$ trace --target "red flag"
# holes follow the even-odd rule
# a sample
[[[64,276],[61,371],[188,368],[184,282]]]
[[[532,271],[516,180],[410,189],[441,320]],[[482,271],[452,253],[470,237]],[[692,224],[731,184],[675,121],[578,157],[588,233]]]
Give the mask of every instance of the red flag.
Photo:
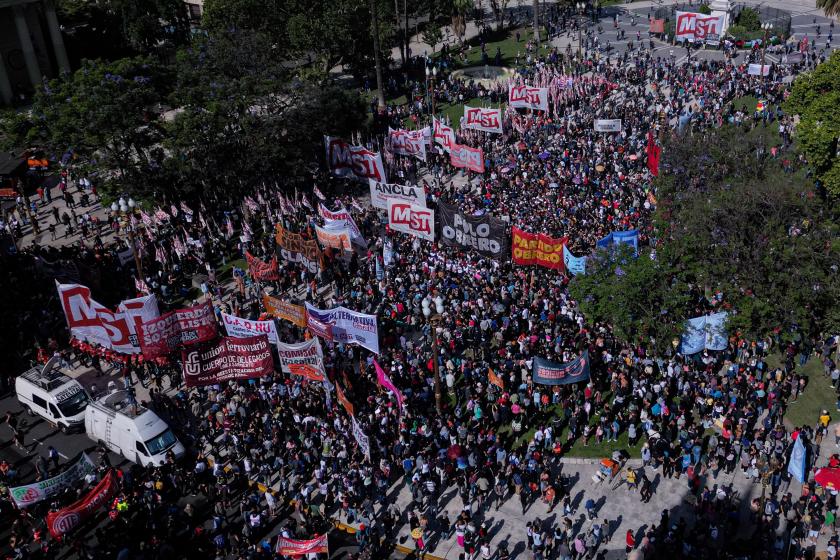
[[[647,157],[647,166],[649,170],[654,177],[658,176],[661,153],[661,147],[655,143],[653,132],[649,130],[648,134]]]
[[[504,383],[502,379],[496,375],[492,369],[488,367],[488,379],[489,383],[497,386],[504,391]]]
[[[350,416],[354,416],[354,407],[352,403],[347,399],[345,394],[340,385],[337,382],[335,385],[336,388],[337,398],[339,402],[345,409]]]

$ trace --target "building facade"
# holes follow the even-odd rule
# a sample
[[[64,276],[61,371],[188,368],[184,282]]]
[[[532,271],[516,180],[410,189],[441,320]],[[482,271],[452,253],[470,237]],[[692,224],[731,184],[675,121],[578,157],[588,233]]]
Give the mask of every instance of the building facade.
[[[32,93],[45,77],[53,77],[62,72],[71,71],[53,0],[0,0],[0,104],[11,104],[16,100]]]

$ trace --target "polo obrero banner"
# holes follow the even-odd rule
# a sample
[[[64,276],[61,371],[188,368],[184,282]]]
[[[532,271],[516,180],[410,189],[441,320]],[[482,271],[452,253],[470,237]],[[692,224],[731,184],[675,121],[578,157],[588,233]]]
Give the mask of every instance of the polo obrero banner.
[[[537,357],[533,359],[532,370],[533,382],[545,385],[560,385],[571,384],[586,381],[590,378],[590,367],[588,351],[584,351],[578,358],[566,363],[557,363]]]

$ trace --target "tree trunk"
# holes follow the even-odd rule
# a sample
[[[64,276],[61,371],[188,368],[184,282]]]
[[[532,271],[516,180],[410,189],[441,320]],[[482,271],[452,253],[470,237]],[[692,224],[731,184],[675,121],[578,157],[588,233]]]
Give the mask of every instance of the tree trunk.
[[[538,15],[539,9],[539,0],[533,0],[532,7],[533,5],[533,27],[534,39],[539,46],[540,40],[539,19]]]
[[[408,13],[407,0],[403,0],[403,4],[404,26],[405,31],[403,36],[405,48],[406,58],[407,61],[411,59],[410,46],[411,37],[409,29],[409,17]]]
[[[375,67],[377,88],[378,92],[377,98],[379,111],[384,113],[385,107],[384,92],[382,76],[380,44],[378,17],[378,8],[376,4],[378,0],[369,0],[369,8],[371,12],[372,24],[372,29],[374,44]]]
[[[395,17],[396,21],[397,37],[399,37],[402,31],[401,26],[401,22],[399,8],[399,0],[394,0],[395,6]],[[401,62],[404,67],[406,63],[406,54],[404,42],[401,40],[399,40]]]

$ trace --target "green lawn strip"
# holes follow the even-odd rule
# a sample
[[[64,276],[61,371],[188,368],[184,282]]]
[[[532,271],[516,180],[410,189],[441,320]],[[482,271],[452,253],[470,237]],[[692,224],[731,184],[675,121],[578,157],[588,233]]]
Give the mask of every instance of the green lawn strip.
[[[789,406],[785,415],[785,420],[789,421],[793,426],[799,426],[806,425],[813,426],[817,423],[821,410],[826,409],[837,420],[836,405],[837,399],[835,389],[831,388],[829,379],[824,375],[822,365],[818,359],[813,356],[803,368],[799,366],[797,356],[796,368],[797,372],[808,377],[808,383],[803,393],[799,395],[797,401]],[[780,359],[776,354],[767,358],[768,365],[772,368],[779,367]]]
[[[491,103],[488,98],[477,97],[465,101],[464,103],[447,103],[437,104],[435,108],[438,118],[447,117],[456,132],[460,125],[460,120],[464,114],[464,105],[468,105],[472,107],[493,108],[500,108],[503,103]],[[410,117],[406,117],[403,121],[403,125],[406,129],[411,130],[418,128]],[[430,124],[428,116],[424,115],[419,122],[419,129]]]
[[[235,267],[247,270],[247,263],[245,259],[228,260],[227,263],[217,268],[216,273],[217,277],[217,281],[223,281],[232,278],[232,269]]]

